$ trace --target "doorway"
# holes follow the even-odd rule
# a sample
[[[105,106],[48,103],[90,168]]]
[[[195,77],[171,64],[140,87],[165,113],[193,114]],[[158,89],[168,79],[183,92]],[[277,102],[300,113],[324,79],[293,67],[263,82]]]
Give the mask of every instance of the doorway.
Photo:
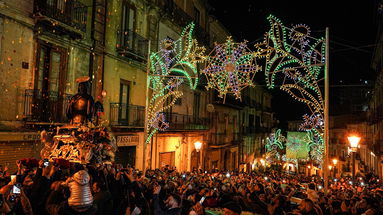
[[[118,147],[118,151],[116,152],[115,163],[122,164],[125,168],[128,164],[132,167],[135,167],[136,153],[136,146],[126,146],[122,147]]]
[[[165,167],[167,165],[170,167],[174,167],[175,165],[175,153],[174,151],[172,152],[163,152],[159,153],[159,161],[160,167]]]

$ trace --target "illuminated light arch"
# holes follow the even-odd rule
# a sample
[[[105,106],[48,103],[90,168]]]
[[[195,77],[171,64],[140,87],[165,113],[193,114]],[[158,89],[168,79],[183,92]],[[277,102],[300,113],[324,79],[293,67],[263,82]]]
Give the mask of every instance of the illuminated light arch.
[[[303,117],[304,121],[300,126],[300,130],[309,131],[318,141],[314,143],[319,145],[316,148],[323,151],[323,137],[324,125],[323,121],[324,115],[324,102],[319,83],[324,80],[320,77],[324,70],[325,60],[325,38],[316,39],[310,36],[311,31],[308,26],[301,24],[295,25],[291,28],[286,28],[279,19],[272,15],[267,18],[272,28],[264,35],[263,42],[255,44],[256,52],[258,57],[265,59],[264,69],[267,87],[271,89],[275,88],[277,82],[280,89],[286,92],[296,100],[307,105],[311,112],[310,114]],[[318,157],[316,154],[311,157]],[[313,145],[309,147],[315,148]]]
[[[194,29],[194,24],[192,23],[184,28],[179,39],[175,41],[168,39],[162,40],[160,50],[156,53],[151,53],[149,58],[150,68],[148,72],[148,84],[151,94],[148,99],[148,106],[146,112],[146,117],[147,123],[146,128],[146,143],[148,143],[153,135],[158,131],[164,131],[169,127],[169,123],[167,122],[163,112],[169,109],[175,104],[176,100],[184,94],[179,90],[179,86],[186,80],[191,89],[195,89],[198,83],[198,77],[197,64],[203,62],[205,58],[204,53],[206,48],[198,46],[198,42],[191,37]]]

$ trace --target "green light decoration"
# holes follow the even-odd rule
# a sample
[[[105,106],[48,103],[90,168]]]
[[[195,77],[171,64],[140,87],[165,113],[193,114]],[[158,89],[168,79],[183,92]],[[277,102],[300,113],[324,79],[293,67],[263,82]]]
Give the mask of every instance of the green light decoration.
[[[309,157],[310,147],[310,143],[312,143],[311,135],[310,137],[311,132],[288,132],[287,136],[286,149],[286,157],[289,158],[302,160],[310,158]]]
[[[281,133],[281,129],[278,129],[268,137],[266,139],[266,143],[265,147],[266,151],[266,160],[269,160],[267,161],[271,162],[274,160],[280,160],[281,158],[280,154],[282,154],[281,151],[286,147],[284,147],[286,140],[286,139]]]
[[[284,148],[284,144],[286,140],[284,136],[281,133],[281,129],[277,129],[275,133],[270,135],[271,136],[266,138],[266,142],[267,142],[265,146],[267,152],[271,151],[272,150],[279,149],[277,148],[282,149]]]
[[[207,83],[206,90],[213,89],[218,91],[220,98],[223,98],[225,102],[227,92],[235,95],[236,99],[241,99],[241,90],[249,86],[254,86],[253,80],[255,73],[261,69],[256,63],[255,57],[256,57],[255,53],[249,50],[245,41],[241,43],[234,43],[229,36],[225,44],[215,44],[215,47],[206,60],[207,62],[206,66],[202,71],[205,75],[207,79]]]
[[[310,142],[308,146],[309,148],[310,153],[309,153],[311,161],[315,161],[313,162],[321,166],[323,156],[324,148],[324,143],[321,135],[316,133],[315,134],[316,130],[310,130],[312,131],[307,131],[311,141]]]
[[[286,92],[296,100],[306,104],[311,111],[311,115],[305,115],[303,124],[300,126],[300,130],[311,131],[321,140],[323,136],[324,126],[323,120],[324,114],[324,103],[322,94],[319,83],[324,80],[320,77],[324,70],[325,56],[325,38],[316,39],[310,36],[310,30],[308,26],[302,24],[296,25],[291,28],[285,27],[280,20],[272,15],[267,18],[272,28],[264,35],[264,41],[260,43],[255,44],[256,54],[259,58],[265,58],[265,77],[268,88],[272,89],[278,84],[280,89]],[[323,141],[320,141],[316,144],[323,144]],[[320,149],[323,150],[321,145]]]
[[[184,94],[178,89],[185,79],[191,89],[195,89],[198,83],[198,77],[197,64],[203,62],[205,59],[204,53],[206,48],[198,46],[197,40],[192,39],[192,34],[194,29],[194,25],[192,22],[183,30],[179,39],[175,41],[168,39],[164,39],[161,43],[160,50],[156,53],[150,53],[150,70],[148,76],[149,87],[151,91],[151,96],[149,96],[149,104],[147,108],[147,112],[146,143],[148,143],[154,134],[159,131],[164,131],[169,127],[169,123],[166,120],[164,112],[172,107],[178,98],[179,98]]]

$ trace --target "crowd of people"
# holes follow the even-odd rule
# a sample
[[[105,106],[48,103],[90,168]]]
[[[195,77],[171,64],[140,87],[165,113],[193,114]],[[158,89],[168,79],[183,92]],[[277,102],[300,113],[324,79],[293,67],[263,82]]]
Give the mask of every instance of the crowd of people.
[[[11,173],[6,169],[0,169],[0,214],[70,215],[81,214],[87,215],[116,214],[171,215],[186,214],[197,215],[208,214],[212,215],[217,214],[233,215],[246,214],[279,215],[285,214],[308,215],[372,215],[383,214],[383,192],[382,185],[376,177],[370,176],[358,178],[353,181],[348,178],[331,179],[327,192],[324,192],[323,178],[315,176],[307,176],[270,171],[247,173],[243,172],[214,170],[208,171],[180,172],[173,168],[162,168],[143,172],[132,168],[119,165],[82,165],[78,164],[62,165],[58,163],[39,160],[34,167],[29,166],[19,160],[17,164],[17,172]]]

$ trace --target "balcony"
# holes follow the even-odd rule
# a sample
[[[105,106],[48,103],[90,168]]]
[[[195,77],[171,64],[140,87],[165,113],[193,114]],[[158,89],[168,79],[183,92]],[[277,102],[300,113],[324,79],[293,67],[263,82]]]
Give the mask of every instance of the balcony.
[[[120,127],[145,128],[144,127],[145,111],[145,107],[143,106],[130,105],[121,103],[110,103],[110,122],[111,126]]]
[[[176,5],[173,1],[163,1],[163,0],[157,2],[158,6],[165,12],[169,15],[172,20],[172,22],[174,22],[178,25],[184,27],[191,23],[195,21],[193,17],[192,17],[181,8]],[[194,34],[199,43],[203,43],[203,44],[208,46],[209,44],[209,34],[198,24],[200,23],[195,23]]]
[[[223,133],[211,133],[209,136],[209,144],[212,146],[220,146],[228,144],[236,144],[242,141],[242,135],[238,133],[227,134]]]
[[[68,94],[59,95],[59,93],[50,91],[46,92],[43,92],[39,90],[29,89],[25,91],[24,110],[25,121],[31,123],[42,123],[40,124],[49,123],[63,123],[68,122],[66,115],[66,110],[72,95]]]
[[[119,54],[123,56],[136,58],[138,60],[145,61],[147,60],[148,52],[148,47],[149,41],[142,36],[138,34],[132,30],[128,29],[129,30],[117,31],[117,39],[116,50]]]
[[[214,104],[219,105],[221,105],[237,109],[243,109],[245,106],[245,102],[242,101],[244,100],[237,99],[231,94],[226,94],[225,102],[224,103],[224,98],[220,98],[217,91],[214,91],[214,96],[213,100]]]
[[[165,115],[165,121],[169,123],[169,127],[168,130],[206,130],[209,128],[210,120],[207,118],[202,118],[196,117],[192,115],[187,115],[172,113],[164,113]]]
[[[86,32],[87,10],[87,6],[83,4],[76,0],[34,0],[34,16],[40,21],[51,28],[57,30],[56,32],[64,32],[72,35],[76,37],[81,37]]]

